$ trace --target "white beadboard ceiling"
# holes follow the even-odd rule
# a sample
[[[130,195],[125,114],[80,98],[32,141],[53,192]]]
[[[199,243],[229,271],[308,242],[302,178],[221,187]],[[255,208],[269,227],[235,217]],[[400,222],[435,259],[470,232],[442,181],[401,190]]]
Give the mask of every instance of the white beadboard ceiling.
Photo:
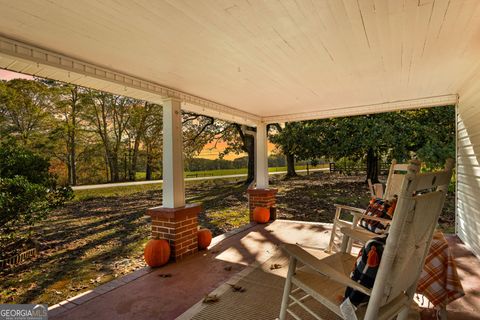
[[[0,0],[0,67],[72,82],[119,93],[121,89],[133,96],[155,101],[161,96],[176,94],[185,101],[185,108],[208,114],[232,115],[231,120],[242,122],[273,122],[377,112],[422,106],[430,106],[456,102],[456,97],[480,70],[480,0],[290,0],[178,0],[162,1],[140,0],[88,0],[76,1],[54,0],[29,0],[22,1]]]

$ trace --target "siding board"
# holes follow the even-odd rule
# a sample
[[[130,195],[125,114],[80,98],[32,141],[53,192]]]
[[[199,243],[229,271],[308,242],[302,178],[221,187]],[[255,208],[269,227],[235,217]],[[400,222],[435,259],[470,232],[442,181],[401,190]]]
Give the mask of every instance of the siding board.
[[[463,242],[467,244],[476,255],[480,257],[480,199],[479,195],[480,185],[480,137],[479,133],[480,123],[480,116],[479,109],[468,105],[469,107],[460,103],[457,110],[457,190],[456,213],[456,228],[457,234]]]

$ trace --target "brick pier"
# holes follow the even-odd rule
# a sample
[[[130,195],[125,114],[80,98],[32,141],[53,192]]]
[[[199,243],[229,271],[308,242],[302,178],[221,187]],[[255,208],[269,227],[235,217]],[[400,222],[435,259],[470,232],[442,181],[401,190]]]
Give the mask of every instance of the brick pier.
[[[250,221],[253,222],[253,210],[257,207],[264,207],[270,209],[272,214],[272,207],[274,211],[276,200],[276,193],[279,191],[276,189],[258,189],[248,189],[247,191],[249,198],[249,207]],[[275,219],[275,217],[272,218]]]
[[[147,209],[147,215],[151,216],[152,222],[152,238],[165,239],[169,241],[171,249],[171,260],[178,261],[189,255],[196,253],[198,249],[197,230],[198,232],[198,215],[201,210],[201,204],[188,204],[183,207],[177,208],[172,208],[156,207]]]

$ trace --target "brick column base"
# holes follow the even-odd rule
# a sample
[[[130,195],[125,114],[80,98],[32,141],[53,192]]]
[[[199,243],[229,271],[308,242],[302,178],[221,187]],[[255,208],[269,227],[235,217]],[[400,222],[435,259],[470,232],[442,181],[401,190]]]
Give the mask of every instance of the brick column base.
[[[270,209],[271,215],[271,220],[273,220],[277,217],[275,215],[276,193],[279,191],[276,189],[258,189],[248,189],[247,192],[249,196],[249,204],[250,222],[254,221],[253,218],[253,210],[257,207],[264,207]]]
[[[198,215],[201,210],[201,204],[187,204],[186,206],[178,208],[174,208],[156,207],[147,209],[146,214],[152,217],[152,238],[165,239],[169,241],[171,249],[171,260],[178,261],[189,255],[196,253],[198,250],[198,240],[197,236],[198,226]]]

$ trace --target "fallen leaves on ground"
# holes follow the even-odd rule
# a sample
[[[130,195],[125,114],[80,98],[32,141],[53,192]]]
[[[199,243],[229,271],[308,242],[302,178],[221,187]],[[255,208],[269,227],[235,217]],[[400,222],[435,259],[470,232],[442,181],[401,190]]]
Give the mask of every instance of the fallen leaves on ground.
[[[235,292],[245,292],[246,290],[245,288],[238,285],[232,284],[228,284],[232,287],[232,291]]]
[[[206,295],[203,300],[203,303],[214,303],[219,301],[219,297],[215,294],[211,295]]]
[[[282,268],[282,265],[278,264],[273,264],[270,266],[270,270],[274,270]]]

